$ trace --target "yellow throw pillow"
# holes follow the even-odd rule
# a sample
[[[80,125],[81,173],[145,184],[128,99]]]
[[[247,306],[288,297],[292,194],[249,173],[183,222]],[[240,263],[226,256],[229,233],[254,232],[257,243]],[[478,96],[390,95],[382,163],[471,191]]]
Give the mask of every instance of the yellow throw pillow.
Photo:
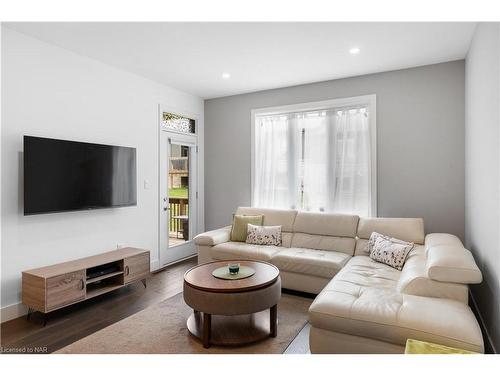
[[[411,339],[407,339],[405,350],[405,354],[480,354],[473,352],[462,349],[454,348],[442,345]]]
[[[263,215],[234,215],[232,227],[231,232],[231,241],[245,242],[247,237],[247,230],[248,224],[251,224],[261,226],[263,222]]]

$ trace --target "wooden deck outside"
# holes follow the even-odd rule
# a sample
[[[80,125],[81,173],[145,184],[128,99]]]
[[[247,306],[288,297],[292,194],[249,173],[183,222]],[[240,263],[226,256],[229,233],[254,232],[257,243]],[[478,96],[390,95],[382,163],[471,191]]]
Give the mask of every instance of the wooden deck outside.
[[[177,238],[176,234],[174,233],[170,233],[169,236],[169,247],[171,247],[182,244],[186,242],[183,238]]]

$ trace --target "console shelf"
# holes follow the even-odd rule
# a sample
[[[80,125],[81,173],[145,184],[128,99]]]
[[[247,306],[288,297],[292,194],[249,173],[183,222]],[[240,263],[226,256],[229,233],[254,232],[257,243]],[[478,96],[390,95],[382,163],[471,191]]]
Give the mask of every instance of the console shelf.
[[[124,273],[123,271],[117,271],[115,272],[109,273],[101,276],[87,279],[86,282],[87,285],[90,284],[115,276],[120,275]]]
[[[123,286],[121,285],[115,284],[117,285],[108,285],[103,287],[97,288],[87,292],[87,296],[86,299],[88,299],[101,295],[120,288]]]
[[[93,256],[40,268],[30,270],[22,272],[22,302],[29,308],[29,312],[36,311],[47,313],[106,293],[120,288],[133,282],[141,280],[146,285],[146,279],[150,273],[150,255],[148,250],[128,247]],[[95,274],[96,269],[107,269],[110,265],[114,266],[109,273],[87,279],[87,275]]]

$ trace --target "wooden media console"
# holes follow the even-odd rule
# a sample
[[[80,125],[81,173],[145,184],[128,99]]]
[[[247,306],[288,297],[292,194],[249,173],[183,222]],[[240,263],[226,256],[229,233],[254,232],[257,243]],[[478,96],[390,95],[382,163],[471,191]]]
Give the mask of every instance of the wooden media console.
[[[47,313],[97,296],[120,288],[140,279],[146,287],[146,279],[150,273],[150,254],[148,250],[128,247],[97,255],[22,272],[22,302],[29,308],[28,319],[32,311]]]

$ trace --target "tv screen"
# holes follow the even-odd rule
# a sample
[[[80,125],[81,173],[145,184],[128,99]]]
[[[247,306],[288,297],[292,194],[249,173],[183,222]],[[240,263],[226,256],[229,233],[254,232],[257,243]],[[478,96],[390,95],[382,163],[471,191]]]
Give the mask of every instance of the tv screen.
[[[129,206],[136,205],[137,201],[136,182],[136,148],[96,144],[28,136],[24,136],[24,214],[28,215],[55,212]]]

